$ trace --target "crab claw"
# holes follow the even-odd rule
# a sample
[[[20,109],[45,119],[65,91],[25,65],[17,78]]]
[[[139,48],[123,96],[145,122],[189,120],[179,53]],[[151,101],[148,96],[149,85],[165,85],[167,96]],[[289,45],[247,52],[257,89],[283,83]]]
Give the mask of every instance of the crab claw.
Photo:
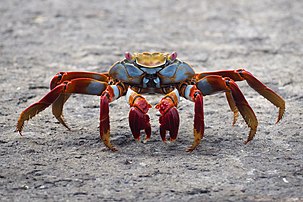
[[[147,114],[148,110],[152,107],[143,97],[137,97],[134,102],[131,106],[132,106],[129,113],[129,125],[133,135],[136,140],[139,141],[140,139],[140,132],[141,130],[145,130],[146,135],[145,142],[149,140],[151,135],[151,130],[150,119],[148,115]]]
[[[111,144],[110,139],[110,132],[109,107],[109,101],[106,93],[105,93],[101,96],[100,103],[100,137],[106,146],[107,147],[111,150],[113,151],[117,151],[117,149]]]
[[[159,120],[160,126],[160,135],[162,139],[163,142],[166,142],[166,131],[169,131],[170,135],[170,141],[174,141],[177,137],[179,126],[180,121],[178,112],[173,102],[170,98],[166,97],[167,98],[163,98],[156,106],[157,109],[159,109],[161,116]]]

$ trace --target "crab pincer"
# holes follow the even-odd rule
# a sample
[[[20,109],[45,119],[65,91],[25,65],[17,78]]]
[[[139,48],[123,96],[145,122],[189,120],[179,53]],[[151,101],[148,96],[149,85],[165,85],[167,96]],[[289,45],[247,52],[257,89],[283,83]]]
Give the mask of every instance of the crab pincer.
[[[164,97],[156,106],[157,110],[158,108],[161,114],[159,121],[160,125],[160,135],[162,139],[163,142],[166,142],[166,132],[169,131],[170,137],[170,141],[174,141],[177,137],[179,126],[180,121],[179,116],[179,114],[172,99],[169,97]]]
[[[129,122],[130,128],[135,139],[138,141],[140,140],[140,132],[141,130],[145,130],[146,136],[145,141],[149,141],[151,134],[151,130],[150,119],[148,115],[147,114],[148,110],[152,107],[143,97],[139,96],[137,96],[131,105],[131,108],[129,114]]]

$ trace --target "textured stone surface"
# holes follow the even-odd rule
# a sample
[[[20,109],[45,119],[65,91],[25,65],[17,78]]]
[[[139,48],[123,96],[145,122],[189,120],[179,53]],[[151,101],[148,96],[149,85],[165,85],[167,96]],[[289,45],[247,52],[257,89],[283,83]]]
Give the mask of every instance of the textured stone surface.
[[[109,1],[52,0],[36,1],[1,0],[0,5],[0,135],[0,201],[35,201],[48,200],[53,201],[98,200],[196,201],[238,200],[251,201],[303,201],[303,158],[302,147],[303,99],[302,95],[303,17],[303,4],[301,0],[255,1],[236,0],[227,2],[218,0],[170,1]],[[65,116],[73,131],[68,131],[57,122],[49,108],[27,123],[22,137],[13,131],[20,112],[48,92],[49,81],[57,71],[105,71],[116,61],[122,59],[124,51],[178,51],[179,58],[190,62],[197,72],[244,67],[285,98],[287,110],[283,120],[278,124],[274,125],[278,110],[243,82],[238,83],[259,119],[259,127],[255,139],[248,145],[243,144],[249,131],[242,118],[232,127],[232,116],[223,93],[205,97],[205,118],[206,124],[205,137],[197,150],[186,154],[185,149],[193,140],[193,104],[185,100],[181,100],[179,108],[181,123],[178,139],[175,143],[163,144],[159,135],[157,111],[151,108],[150,113],[153,133],[151,141],[145,144],[135,142],[128,127],[128,106],[123,98],[111,104],[111,135],[120,152],[109,152],[100,141],[98,132],[99,100],[97,96],[73,95],[65,107]],[[150,103],[155,104],[162,96],[147,96]]]

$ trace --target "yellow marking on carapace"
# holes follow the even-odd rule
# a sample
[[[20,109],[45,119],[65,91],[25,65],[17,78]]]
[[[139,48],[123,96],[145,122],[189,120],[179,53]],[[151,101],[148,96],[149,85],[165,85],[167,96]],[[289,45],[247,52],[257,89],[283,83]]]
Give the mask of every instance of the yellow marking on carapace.
[[[136,59],[137,64],[141,65],[141,66],[149,68],[153,68],[158,67],[165,64],[168,56],[170,54],[166,53],[155,52],[153,53],[148,52],[144,52],[142,53],[135,53],[134,56]]]

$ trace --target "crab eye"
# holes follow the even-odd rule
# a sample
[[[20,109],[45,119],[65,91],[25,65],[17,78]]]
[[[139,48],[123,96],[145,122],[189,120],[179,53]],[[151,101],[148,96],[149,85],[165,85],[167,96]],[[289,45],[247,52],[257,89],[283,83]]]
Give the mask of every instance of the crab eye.
[[[125,59],[129,61],[131,61],[133,58],[132,54],[128,52],[125,52]]]
[[[169,60],[174,61],[177,57],[177,52],[174,52],[170,54],[169,59]]]

